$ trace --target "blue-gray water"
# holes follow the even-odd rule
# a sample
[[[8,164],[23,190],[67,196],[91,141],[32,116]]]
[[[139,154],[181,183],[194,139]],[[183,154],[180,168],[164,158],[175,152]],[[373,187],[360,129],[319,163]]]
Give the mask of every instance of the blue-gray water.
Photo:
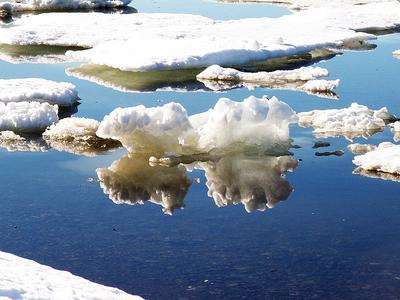
[[[96,169],[106,167],[126,154],[122,149],[107,155],[91,158],[60,152],[33,153],[0,151],[0,249],[83,277],[102,284],[113,286],[149,299],[241,299],[398,299],[400,292],[400,220],[399,183],[353,175],[352,154],[344,149],[350,143],[343,138],[327,139],[332,145],[320,151],[345,150],[344,156],[316,157],[311,130],[291,126],[291,135],[302,148],[293,150],[295,159],[301,159],[300,165],[286,177],[294,190],[287,200],[264,212],[247,213],[242,204],[220,208],[207,195],[204,173],[198,170],[187,174],[192,178],[200,178],[200,182],[191,185],[185,198],[186,209],[174,211],[173,217],[164,215],[160,206],[150,203],[143,205],[116,205],[105,195],[97,182],[88,182],[87,178],[97,178]],[[297,111],[346,107],[354,101],[376,109],[386,105],[390,112],[400,116],[399,60],[392,58],[391,51],[400,48],[400,34],[381,36],[376,42],[378,46],[374,51],[349,52],[317,65],[327,68],[332,79],[342,79],[338,91],[341,100],[324,99],[298,92],[258,88],[254,90],[238,89],[223,93],[175,92],[124,93],[65,75],[66,65],[14,65],[0,61],[0,78],[39,77],[72,82],[76,85],[82,100],[77,115],[100,119],[115,108],[137,105],[155,106],[172,100],[182,103],[190,114],[208,110],[221,96],[239,100],[251,95],[275,96],[288,103]],[[287,11],[263,11],[272,6],[215,4],[208,2],[188,1],[187,7],[171,5],[165,1],[154,2],[137,1],[137,11],[193,12],[216,18],[269,15],[274,16]],[[391,141],[393,137],[389,130],[369,138],[368,143]]]

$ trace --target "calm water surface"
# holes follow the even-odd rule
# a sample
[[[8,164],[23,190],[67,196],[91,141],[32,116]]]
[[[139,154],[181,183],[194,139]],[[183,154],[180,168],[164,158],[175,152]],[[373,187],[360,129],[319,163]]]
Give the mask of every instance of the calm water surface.
[[[164,215],[161,206],[150,203],[143,205],[115,205],[104,193],[98,182],[88,182],[88,178],[97,178],[96,168],[106,168],[127,154],[121,148],[109,154],[90,158],[52,150],[42,153],[0,151],[0,207],[0,249],[86,278],[99,283],[116,287],[149,299],[242,299],[309,299],[314,298],[337,299],[398,299],[400,294],[400,215],[399,183],[353,175],[352,154],[344,149],[350,143],[343,138],[329,138],[331,146],[320,151],[345,150],[344,156],[317,157],[312,146],[315,140],[310,130],[292,126],[291,135],[302,148],[293,150],[295,159],[301,159],[300,165],[285,178],[294,189],[288,198],[267,211],[248,213],[241,204],[219,208],[207,194],[206,179],[203,171],[183,172],[177,169],[170,170],[178,185],[187,177],[200,179],[191,183],[184,200],[185,210],[175,210],[173,216]],[[340,78],[339,100],[324,99],[298,92],[258,88],[254,90],[238,89],[223,93],[163,91],[142,93],[125,93],[66,75],[64,69],[78,64],[38,65],[0,63],[0,78],[40,77],[71,82],[76,85],[82,100],[76,115],[100,119],[115,108],[139,105],[156,106],[173,100],[182,103],[191,114],[208,110],[221,96],[239,100],[252,95],[276,96],[288,103],[297,111],[346,107],[354,101],[372,108],[388,107],[390,112],[400,115],[400,89],[399,80],[400,60],[393,59],[391,52],[400,47],[400,34],[381,36],[375,43],[379,46],[373,51],[349,52],[317,65],[329,69],[332,79]],[[216,18],[231,18],[283,14],[288,12],[265,5],[230,5],[186,0],[187,7],[179,6],[177,1],[137,1],[133,6],[140,11],[192,12]],[[243,167],[226,173],[226,177],[234,181],[241,176],[237,172],[258,161],[246,162],[235,156],[226,161]],[[370,138],[367,142],[392,141],[392,133],[386,131]],[[287,187],[283,178],[275,188]],[[132,171],[132,178],[142,171]],[[361,137],[355,142],[366,142]]]

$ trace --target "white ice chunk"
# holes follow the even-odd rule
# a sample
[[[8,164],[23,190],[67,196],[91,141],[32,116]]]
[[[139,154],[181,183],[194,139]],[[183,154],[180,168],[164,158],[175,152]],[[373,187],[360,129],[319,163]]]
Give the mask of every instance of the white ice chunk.
[[[224,68],[217,65],[213,65],[197,75],[197,79],[202,82],[208,87],[214,90],[218,90],[235,87],[241,85],[251,88],[259,87],[260,86],[269,88],[294,89],[303,90],[308,92],[321,93],[325,92],[329,95],[339,85],[339,80],[332,81],[324,80],[315,80],[318,78],[328,76],[329,72],[325,69],[318,67],[303,67],[293,70],[281,70],[270,72],[254,72],[256,73],[243,72],[230,68]],[[231,84],[223,84],[227,82]]]
[[[49,127],[43,134],[43,137],[51,147],[59,151],[64,151],[89,156],[93,156],[100,152],[103,152],[120,146],[119,142],[112,140],[100,138],[95,134],[100,124],[97,120],[85,118],[72,117],[63,119]]]
[[[0,131],[8,131],[33,133],[42,132],[49,126],[54,123],[58,122],[58,107],[47,103],[31,102],[14,102],[4,103],[0,102]]]
[[[365,170],[369,171],[373,171],[389,173],[400,175],[400,145],[393,144],[389,142],[386,142],[379,144],[376,150],[367,153],[363,155],[357,156],[354,158],[353,163]]]
[[[216,162],[199,163],[199,167],[204,169],[207,181],[208,195],[214,199],[216,205],[220,207],[242,203],[248,213],[257,210],[263,211],[274,207],[276,203],[287,199],[293,190],[284,175],[298,166],[298,161],[286,156],[282,157],[270,157],[266,156],[260,157],[248,157],[240,155],[224,157]]]
[[[0,0],[0,11],[4,11],[7,13],[11,14],[14,12],[32,11],[55,10],[71,10],[86,9],[105,8],[109,8],[120,7],[128,5],[132,0],[20,0],[8,1]]]
[[[13,299],[26,300],[39,299],[43,300],[64,299],[75,299],[98,300],[102,299],[106,300],[139,300],[143,298],[128,294],[118,289],[104,286],[74,275],[68,272],[54,269],[48,266],[39,264],[34,261],[23,258],[4,252],[0,252],[0,299],[9,300]]]
[[[281,152],[287,151],[290,145],[289,124],[297,122],[297,116],[288,105],[274,98],[270,99],[250,97],[241,102],[235,102],[225,98],[220,99],[213,108],[206,112],[188,117],[186,111],[180,104],[174,103],[167,104],[162,107],[148,108],[141,106],[126,108],[117,108],[101,122],[96,134],[100,137],[118,140],[131,152],[147,152],[161,154],[168,152],[179,154],[189,154],[215,151],[220,152],[255,150]]]
[[[0,102],[11,102],[30,101],[47,102],[51,104],[56,104],[59,106],[71,106],[77,103],[78,95],[77,91],[74,85],[66,82],[56,82],[39,78],[27,78],[25,79],[0,79]]]
[[[341,109],[315,110],[307,112],[298,113],[299,119],[299,124],[304,127],[314,127],[314,133],[321,136],[330,136],[343,135],[350,138],[360,135],[366,135],[373,132],[382,131],[385,126],[385,120],[389,119],[390,117],[386,108],[382,108],[376,111],[372,110],[365,106],[354,103],[350,107]]]
[[[398,50],[397,50],[393,52],[393,56],[400,59],[400,49]]]
[[[162,206],[164,213],[171,214],[175,209],[184,208],[184,198],[192,182],[186,174],[186,169],[182,166],[167,167],[158,165],[153,167],[149,166],[149,160],[148,156],[134,155],[127,155],[113,162],[111,166],[107,168],[101,168],[96,170],[101,186],[105,194],[108,194],[110,199],[117,204],[143,204],[148,201]]]
[[[400,4],[397,0],[356,6],[352,5],[343,5],[343,7],[324,7],[311,9],[279,18],[262,18],[221,21],[193,15],[173,14],[148,14],[142,13],[125,15],[83,14],[42,14],[14,21],[15,26],[0,26],[0,43],[6,44],[23,45],[29,44],[42,45],[83,46],[91,49],[76,51],[68,51],[67,55],[77,60],[131,71],[138,70],[173,69],[209,66],[213,64],[230,65],[308,52],[321,47],[338,47],[350,42],[375,38],[374,35],[358,32],[358,30],[391,29],[400,24]]]
[[[377,148],[375,145],[369,144],[363,144],[355,143],[347,146],[347,149],[353,153],[358,155],[367,153],[368,152],[375,150]]]

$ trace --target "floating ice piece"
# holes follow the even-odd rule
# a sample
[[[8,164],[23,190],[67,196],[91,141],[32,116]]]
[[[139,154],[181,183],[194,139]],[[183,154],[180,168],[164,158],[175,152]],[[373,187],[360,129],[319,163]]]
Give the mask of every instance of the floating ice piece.
[[[31,133],[43,132],[47,127],[54,123],[58,122],[58,107],[47,103],[31,102],[14,102],[4,103],[0,102],[0,131],[9,131]]]
[[[21,0],[8,1],[0,0],[0,12],[2,11],[10,15],[16,12],[33,11],[58,10],[69,10],[105,8],[109,8],[120,7],[128,5],[132,0]]]
[[[35,138],[28,139],[19,135],[18,135],[11,131],[0,131],[0,147],[5,149],[10,152],[45,152],[48,150],[48,146],[43,139]]]
[[[393,144],[389,142],[385,142],[378,145],[377,149],[369,152],[364,155],[356,156],[352,162],[364,170],[382,172],[395,174],[400,175],[400,145]]]
[[[391,127],[391,131],[393,132],[394,136],[394,141],[400,141],[400,121],[396,121],[396,122],[389,124],[389,127]]]
[[[364,154],[371,151],[375,150],[378,147],[372,144],[362,144],[356,143],[354,144],[348,145],[347,148],[350,151],[354,154],[359,155]]]
[[[384,130],[385,125],[385,121],[390,119],[392,116],[388,114],[386,107],[374,111],[365,106],[354,103],[350,107],[341,109],[317,110],[306,112],[298,113],[299,119],[299,125],[305,127],[314,127],[314,133],[319,137],[326,137],[342,135],[351,139],[360,135],[366,135]]]
[[[74,105],[77,103],[78,95],[77,91],[74,85],[66,82],[56,82],[44,79],[36,78],[27,78],[25,79],[0,79],[0,102],[6,103],[9,102],[34,101],[41,102],[47,102],[51,104],[56,104],[59,106],[66,107]]]
[[[293,190],[285,177],[286,173],[296,168],[298,164],[298,161],[286,156],[282,157],[248,157],[240,155],[226,156],[214,163],[211,162],[199,164],[200,168],[204,169],[207,181],[208,195],[214,199],[216,205],[220,207],[242,203],[248,213],[256,210],[264,211],[269,208],[272,208],[279,202],[287,199]]]
[[[60,271],[44,265],[39,264],[34,261],[23,258],[4,252],[0,252],[0,298],[5,300],[10,299],[30,300],[35,299],[49,300],[54,299],[89,299],[125,300],[139,300],[143,298],[128,294],[118,289],[104,286],[74,275],[65,271]]]
[[[339,47],[356,40],[361,41],[375,38],[374,35],[358,32],[360,30],[390,29],[399,26],[400,2],[392,1],[359,6],[345,5],[333,8],[324,7],[312,9],[275,19],[265,18],[219,21],[199,16],[176,14],[146,14],[116,15],[88,14],[43,14],[21,19],[14,22],[15,26],[0,28],[0,43],[19,45],[54,45],[88,47],[92,49],[77,51],[68,51],[67,55],[77,60],[131,71],[142,70],[189,68],[209,66],[213,64],[232,65],[303,53],[323,47]]]
[[[128,154],[119,160],[113,162],[109,168],[102,168],[96,170],[101,186],[105,194],[108,194],[110,199],[117,204],[143,204],[148,201],[162,206],[164,213],[171,214],[176,209],[184,208],[184,198],[192,182],[186,174],[186,169],[182,166],[167,167],[158,165],[153,167],[149,165],[149,156],[133,155]]]
[[[217,65],[213,65],[197,75],[197,79],[202,82],[211,89],[216,90],[222,90],[242,86],[250,88],[260,87],[302,90],[320,95],[327,94],[328,97],[335,93],[332,92],[339,84],[339,80],[332,81],[322,80],[315,80],[318,78],[328,76],[329,72],[325,69],[318,67],[303,67],[293,70],[281,70],[270,72],[257,72],[255,73],[243,72],[230,68],[224,68]]]
[[[63,119],[49,127],[43,134],[43,137],[51,147],[59,151],[64,151],[82,155],[91,156],[101,153],[120,146],[119,142],[114,140],[101,138],[96,135],[96,132],[100,123],[96,120],[84,118],[71,117]]]
[[[400,59],[400,49],[398,50],[397,50],[393,52],[393,56]]]
[[[250,97],[241,102],[235,102],[225,98],[220,99],[213,108],[206,112],[188,117],[186,111],[180,104],[174,103],[167,104],[162,107],[146,108],[142,105],[125,109],[119,108],[115,110],[102,121],[96,134],[100,137],[118,140],[131,152],[144,152],[158,154],[169,152],[177,154],[191,154],[209,152],[262,151],[269,151],[275,153],[286,153],[290,146],[289,124],[297,122],[297,116],[289,106],[275,98],[270,99],[264,98],[260,99]]]

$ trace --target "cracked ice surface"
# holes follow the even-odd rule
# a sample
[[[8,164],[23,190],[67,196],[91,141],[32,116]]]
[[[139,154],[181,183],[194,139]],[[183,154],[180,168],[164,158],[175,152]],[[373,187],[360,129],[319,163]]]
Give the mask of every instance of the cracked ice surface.
[[[232,64],[239,64],[251,61],[308,52],[316,48],[342,46],[350,41],[371,39],[376,36],[354,31],[363,30],[389,29],[400,25],[400,3],[395,1],[361,5],[346,5],[330,8],[324,7],[311,9],[275,19],[265,18],[220,21],[194,15],[172,14],[152,14],[106,15],[94,13],[90,14],[41,14],[20,19],[14,22],[14,26],[1,26],[0,31],[0,43],[17,45],[36,44],[91,47],[91,49],[76,51],[68,51],[67,55],[77,60],[96,64],[105,65],[123,70],[146,70],[183,68],[209,66],[213,64],[225,65]]]
[[[49,300],[52,299],[99,299],[115,300],[122,299],[126,300],[133,299],[138,300],[142,297],[130,295],[118,289],[109,287],[94,283],[65,271],[60,271],[44,265],[39,264],[34,261],[26,259],[4,252],[0,252],[0,298],[5,300],[12,299],[28,300],[35,299]]]

